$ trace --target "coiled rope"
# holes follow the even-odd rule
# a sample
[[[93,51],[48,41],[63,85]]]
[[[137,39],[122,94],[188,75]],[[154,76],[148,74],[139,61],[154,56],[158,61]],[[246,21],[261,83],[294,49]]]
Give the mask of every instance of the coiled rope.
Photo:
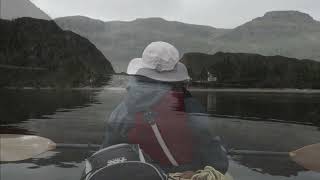
[[[170,178],[174,180],[228,180],[232,179],[231,176],[227,175],[226,176],[221,173],[210,166],[206,166],[203,170],[198,170],[195,175],[193,175],[191,179],[186,179],[182,178],[183,173],[175,173],[170,175]]]

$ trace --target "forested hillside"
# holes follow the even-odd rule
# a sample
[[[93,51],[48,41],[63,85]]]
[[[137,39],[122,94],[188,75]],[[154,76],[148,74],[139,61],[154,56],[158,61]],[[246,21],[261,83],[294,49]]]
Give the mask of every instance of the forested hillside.
[[[54,21],[50,21],[28,18],[22,18],[11,21],[5,20],[0,20],[0,32],[1,36],[0,47],[0,86],[69,86],[73,87],[84,86],[97,83],[107,75],[114,72],[110,63],[96,47],[86,39],[70,31],[64,31],[57,26]]]
[[[182,62],[186,65],[193,80],[194,81],[207,81],[208,77],[208,72],[217,78],[217,82],[213,82],[211,83],[217,86],[228,87],[240,87],[263,88],[320,88],[320,62],[309,60],[301,60],[279,56],[264,56],[255,54],[233,53],[222,53],[220,52],[212,55],[197,53],[191,53],[187,54],[182,58]]]

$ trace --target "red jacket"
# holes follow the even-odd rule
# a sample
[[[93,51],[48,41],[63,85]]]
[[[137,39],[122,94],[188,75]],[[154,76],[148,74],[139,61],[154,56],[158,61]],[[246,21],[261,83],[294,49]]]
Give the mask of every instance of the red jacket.
[[[160,101],[150,108],[150,112],[153,112],[155,115],[154,120],[158,127],[162,137],[166,144],[176,161],[180,164],[186,164],[192,162],[193,154],[193,149],[195,145],[194,139],[192,135],[192,131],[187,124],[187,115],[185,111],[184,102],[184,93],[182,92],[169,91]],[[149,123],[145,120],[144,116],[144,112],[139,112],[135,114],[135,126],[129,130],[128,135],[128,141],[132,144],[139,144],[142,149],[154,160],[163,165],[171,165],[171,164],[161,147]]]

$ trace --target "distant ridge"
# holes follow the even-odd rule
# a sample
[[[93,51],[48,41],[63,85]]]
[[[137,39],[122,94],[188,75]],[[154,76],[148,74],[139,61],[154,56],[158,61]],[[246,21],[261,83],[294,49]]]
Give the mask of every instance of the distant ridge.
[[[145,46],[153,41],[166,41],[176,46],[181,51],[181,57],[184,53],[195,52],[214,54],[218,52],[250,53],[268,56],[274,56],[278,55],[288,57],[300,59],[311,59],[320,61],[320,22],[305,13],[297,11],[272,11],[266,13],[261,17],[256,18],[240,26],[233,29],[220,29],[208,26],[195,25],[172,21],[168,21],[164,19],[155,17],[151,18],[140,18],[133,21],[117,21],[105,22],[80,16],[66,17],[56,19],[57,24],[63,29],[72,31],[87,38],[98,47],[112,63],[117,73],[125,71],[129,61],[133,58],[140,57]]]
[[[74,16],[55,19],[56,23],[64,30],[70,30],[88,39],[97,46],[112,63],[117,73],[125,71],[129,62],[132,58],[141,57],[144,48],[152,41],[166,41],[176,46],[180,50],[181,54],[188,52],[208,52],[212,49],[210,44],[212,39],[223,34],[229,30],[223,29],[219,29],[207,26],[187,24],[182,22],[170,21],[160,18],[140,18],[133,21],[115,21],[105,22],[80,16]]]
[[[213,54],[220,51],[226,52],[245,53],[254,53],[269,56],[279,55],[289,57],[301,59],[311,59],[320,61],[320,22],[315,20],[308,14],[297,11],[273,11],[271,12],[267,12],[263,17],[259,17],[238,27],[227,33],[215,39],[215,43],[213,45],[211,53]]]
[[[15,19],[23,17],[30,17],[38,19],[50,20],[51,18],[43,11],[30,1],[28,0],[1,0],[1,19],[6,19],[8,20]]]
[[[282,20],[294,22],[312,22],[315,20],[309,14],[298,11],[271,11],[264,14],[263,18],[268,19],[270,19],[276,21],[282,21]]]

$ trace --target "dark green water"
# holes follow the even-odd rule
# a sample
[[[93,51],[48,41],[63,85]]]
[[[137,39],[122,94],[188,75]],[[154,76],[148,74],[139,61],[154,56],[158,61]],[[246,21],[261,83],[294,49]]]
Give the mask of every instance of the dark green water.
[[[213,136],[219,135],[223,140],[227,148],[258,150],[287,151],[320,141],[319,123],[320,119],[320,94],[249,93],[211,92],[193,92],[194,96],[206,107],[210,116],[210,129]],[[102,90],[0,90],[0,133],[33,134],[49,138],[56,142],[63,143],[101,143],[104,130],[104,121],[121,100],[124,95],[124,90],[107,88]],[[12,180],[25,178],[34,179],[79,179],[83,165],[83,161],[91,152],[81,150],[55,150],[29,160],[18,162],[1,164],[1,180]],[[320,180],[320,173],[307,171],[285,158],[273,157],[250,157],[236,156],[230,158],[230,173],[237,179],[270,179],[281,180],[285,179],[304,180]]]

